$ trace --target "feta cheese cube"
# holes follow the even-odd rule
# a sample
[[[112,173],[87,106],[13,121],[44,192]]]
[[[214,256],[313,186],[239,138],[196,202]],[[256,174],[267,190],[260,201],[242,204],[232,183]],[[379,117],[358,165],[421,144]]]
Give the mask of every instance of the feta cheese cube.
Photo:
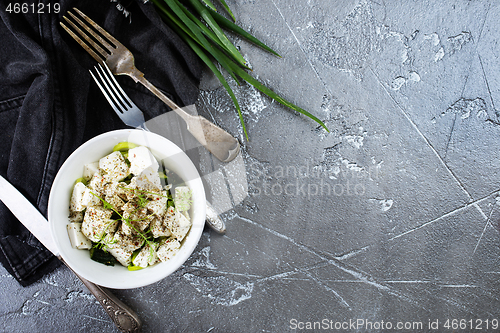
[[[99,242],[102,237],[107,233],[110,233],[115,231],[118,225],[118,221],[110,219],[113,210],[105,209],[99,206],[92,206],[87,208],[82,225],[82,231],[85,236],[92,241]]]
[[[115,209],[118,211],[120,211],[125,203],[117,194],[112,194],[114,195],[106,195],[105,200],[108,203]]]
[[[151,214],[154,214],[159,216],[164,215],[166,211],[167,197],[167,192],[162,190],[161,195],[151,195],[151,200],[146,206],[146,207]]]
[[[125,251],[132,252],[140,248],[144,244],[144,240],[141,236],[137,235],[128,235],[124,234],[121,227],[114,235],[112,240],[107,245],[107,247],[114,249],[120,248]]]
[[[105,191],[105,187],[109,182],[109,181],[105,175],[100,172],[96,172],[98,173],[95,173],[91,180],[89,182],[87,186],[93,193],[99,197],[103,198],[104,196]]]
[[[135,266],[139,266],[144,268],[148,266],[148,265],[152,265],[156,263],[157,259],[157,256],[156,251],[158,247],[158,243],[147,243],[141,250],[137,255],[132,262]]]
[[[130,162],[130,172],[134,175],[140,175],[142,171],[149,167],[153,169],[155,172],[158,171],[159,165],[156,159],[147,147],[142,146],[133,148],[128,151],[128,159]]]
[[[78,182],[74,187],[71,198],[70,205],[70,212],[80,212],[89,206],[94,206],[99,204],[100,200],[95,196],[91,192],[82,182]]]
[[[153,237],[157,238],[161,236],[169,236],[172,234],[168,228],[167,225],[168,225],[168,221],[173,220],[174,220],[175,216],[175,212],[174,207],[168,207],[163,217],[164,218],[160,217],[154,219],[151,223],[150,228],[153,235]]]
[[[86,204],[84,204],[84,200],[83,198],[85,193],[86,187],[83,183],[79,182],[74,186],[70,202],[70,212],[76,212],[83,211],[86,206]]]
[[[133,177],[130,185],[135,186],[139,189],[145,191],[153,192],[157,192],[161,191],[162,187],[160,179],[158,173],[151,168],[146,168],[137,176]]]
[[[178,241],[182,241],[188,232],[191,226],[191,221],[187,219],[184,215],[179,212],[176,211],[174,218],[167,221],[166,220],[166,225],[167,227],[173,235]]]
[[[123,156],[119,151],[116,151],[104,157],[99,160],[99,168],[108,176],[107,178],[112,181],[118,181],[123,179],[130,174],[129,168]]]
[[[120,197],[121,197],[126,201],[130,201],[134,199],[137,195],[137,193],[141,193],[137,191],[137,186],[135,182],[133,177],[129,185],[123,182],[118,183],[116,187],[116,191]]]
[[[133,253],[133,251],[128,251],[122,248],[118,247],[116,248],[108,248],[105,250],[115,257],[120,264],[126,267],[130,265],[131,261],[131,257]]]
[[[163,222],[164,225],[167,226],[172,223],[175,218],[176,212],[175,207],[171,206],[169,206],[166,211]]]
[[[159,259],[163,262],[170,260],[179,251],[180,247],[181,246],[179,241],[174,238],[170,237],[164,241],[164,242],[158,249],[156,253],[158,258]]]
[[[94,175],[94,174],[98,172],[99,168],[99,162],[92,162],[94,163],[85,164],[84,166],[83,177],[87,182],[91,180]]]
[[[128,210],[124,210],[123,214],[123,218],[127,220],[127,222],[122,222],[122,229],[124,234],[129,235],[136,234],[137,230],[141,232],[145,230],[151,223],[151,219],[148,217],[146,208],[142,208],[140,209]],[[128,202],[124,207],[129,204]]]
[[[74,211],[72,212],[70,212],[69,218],[69,222],[72,223],[80,223],[83,221],[83,217],[84,217],[83,211],[77,211],[79,212]]]
[[[150,229],[154,238],[156,238],[164,236],[170,236],[172,235],[168,228],[164,225],[162,219],[158,218],[156,218],[151,222]]]
[[[116,181],[112,181],[104,184],[103,189],[103,193],[105,197],[110,196],[112,196],[118,192],[117,186],[118,187],[120,183]]]
[[[67,230],[70,240],[72,247],[78,249],[91,249],[92,247],[92,243],[89,239],[85,237],[81,230],[82,223],[71,223],[67,225]]]

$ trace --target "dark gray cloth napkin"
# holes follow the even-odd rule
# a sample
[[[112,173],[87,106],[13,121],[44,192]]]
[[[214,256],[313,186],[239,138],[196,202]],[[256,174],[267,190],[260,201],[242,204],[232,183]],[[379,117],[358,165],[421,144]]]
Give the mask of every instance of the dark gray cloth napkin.
[[[192,52],[160,19],[151,4],[131,0],[119,4],[114,0],[91,1],[59,0],[60,12],[15,14],[6,11],[9,1],[0,0],[0,173],[17,188],[46,216],[49,192],[56,173],[66,158],[83,142],[103,132],[126,127],[111,109],[93,81],[87,71],[97,63],[62,28],[59,23],[70,8],[77,7],[100,25],[131,50],[135,57],[137,66],[149,80],[180,105],[189,105],[196,101],[202,65]],[[0,201],[0,263],[25,287],[57,267],[61,263],[34,238]],[[129,77],[118,77],[127,92],[146,115],[146,120],[168,111],[165,105],[145,89],[137,85]],[[130,12],[129,17],[119,10],[120,5]],[[46,5],[55,2],[43,0]]]

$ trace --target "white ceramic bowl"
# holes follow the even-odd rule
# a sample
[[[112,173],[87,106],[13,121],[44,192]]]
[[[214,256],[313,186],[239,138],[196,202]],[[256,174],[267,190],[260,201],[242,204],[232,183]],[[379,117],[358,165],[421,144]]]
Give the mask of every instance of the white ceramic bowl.
[[[201,236],[205,222],[205,211],[206,203],[204,188],[198,172],[189,158],[181,149],[170,141],[156,134],[139,130],[132,129],[112,131],[98,136],[85,143],[72,153],[64,163],[58,172],[51,189],[48,206],[48,216],[52,235],[63,259],[77,274],[94,283],[109,288],[120,289],[137,288],[154,283],[168,276],[180,267],[189,257],[197,245]],[[70,199],[75,180],[82,177],[84,164],[95,162],[111,152],[116,144],[125,141],[131,142],[148,147],[156,157],[164,162],[166,168],[174,172],[184,180],[193,192],[192,198],[193,202],[190,213],[192,224],[190,231],[183,241],[180,251],[169,261],[160,263],[142,270],[132,271],[118,264],[114,266],[107,266],[91,260],[87,250],[79,250],[72,248],[67,232]]]

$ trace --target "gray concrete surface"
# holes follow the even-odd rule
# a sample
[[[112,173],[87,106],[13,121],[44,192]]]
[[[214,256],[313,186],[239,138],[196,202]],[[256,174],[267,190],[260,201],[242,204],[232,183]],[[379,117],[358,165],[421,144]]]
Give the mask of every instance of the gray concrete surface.
[[[232,83],[241,102],[251,141],[245,142],[238,119],[225,90],[209,75],[204,79],[197,110],[241,139],[243,149],[238,171],[219,167],[220,189],[212,181],[210,191],[225,189],[226,199],[217,203],[228,228],[224,237],[206,230],[195,253],[177,273],[149,287],[116,291],[117,296],[137,311],[144,322],[144,332],[300,332],[305,331],[390,332],[402,324],[405,332],[494,332],[500,327],[499,269],[500,185],[500,123],[499,26],[500,4],[496,1],[427,1],[349,0],[337,1],[229,0],[238,22],[283,55],[279,59],[238,39],[234,40],[253,68],[253,75],[288,99],[323,119],[331,130],[328,134],[315,123],[277,104],[245,84],[239,87]],[[24,289],[0,267],[0,330],[7,332],[115,332],[115,328],[94,298],[65,267]],[[231,178],[246,179],[242,193]],[[335,330],[344,323],[345,330]]]

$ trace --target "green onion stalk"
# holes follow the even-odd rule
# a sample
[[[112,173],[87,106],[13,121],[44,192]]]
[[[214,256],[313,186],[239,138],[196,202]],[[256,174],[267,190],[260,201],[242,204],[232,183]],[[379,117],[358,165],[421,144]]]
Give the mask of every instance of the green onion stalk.
[[[312,119],[318,123],[328,132],[328,128],[322,121],[307,111],[281,97],[261,83],[246,71],[251,69],[246,65],[245,59],[226,35],[223,29],[236,33],[249,41],[276,56],[281,57],[278,53],[263,43],[255,37],[234,23],[235,17],[224,0],[218,0],[232,20],[218,13],[216,8],[210,0],[151,0],[163,21],[176,32],[217,77],[230,96],[237,111],[247,141],[248,135],[238,100],[224,77],[217,67],[218,63],[239,85],[239,78],[244,80],[266,95],[280,103]]]

